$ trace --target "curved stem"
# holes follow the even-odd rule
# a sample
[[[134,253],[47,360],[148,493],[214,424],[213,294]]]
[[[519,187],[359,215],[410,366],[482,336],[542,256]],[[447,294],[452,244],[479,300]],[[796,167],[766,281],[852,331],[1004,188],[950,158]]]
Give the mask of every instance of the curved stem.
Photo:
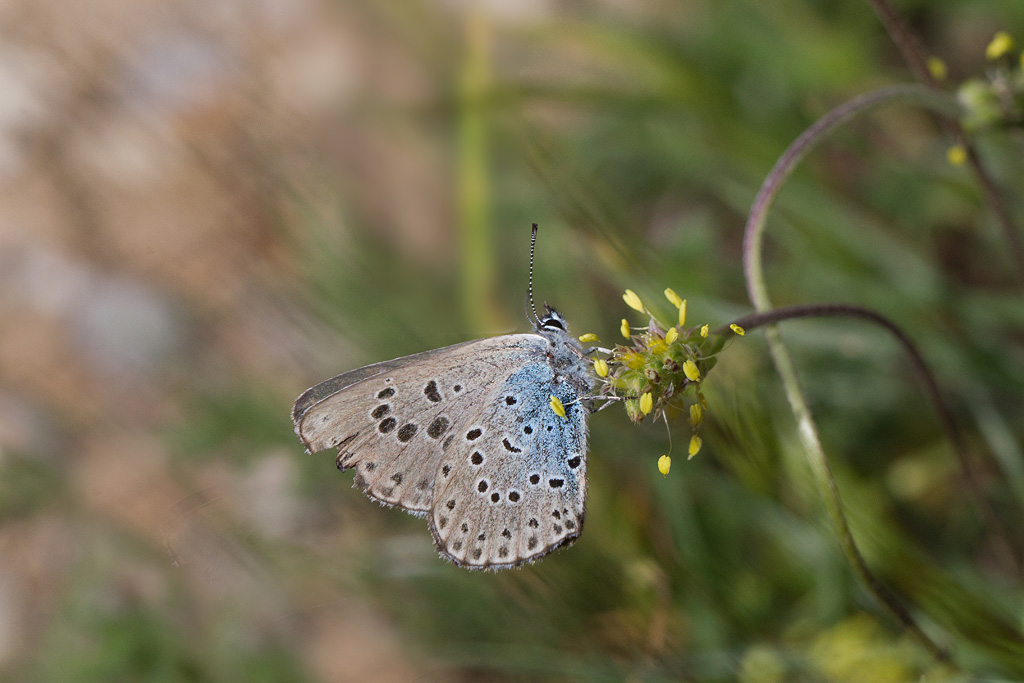
[[[901,85],[881,89],[864,94],[837,107],[826,114],[800,135],[781,156],[762,185],[754,201],[746,224],[743,245],[743,260],[748,293],[756,311],[765,311],[771,308],[763,276],[761,257],[763,232],[769,208],[782,185],[803,157],[837,127],[857,116],[879,105],[895,101],[917,102],[946,115],[955,113],[959,107],[951,97],[919,85]]]
[[[984,520],[993,531],[1002,561],[1013,574],[1020,574],[1021,568],[1011,542],[1009,530],[984,495],[979,475],[973,465],[967,440],[952,408],[941,391],[937,380],[917,346],[896,323],[874,310],[855,305],[829,303],[789,306],[746,316],[733,322],[747,331],[787,320],[818,317],[842,317],[862,319],[881,327],[891,334],[901,346],[909,359],[911,368],[936,411],[939,422],[955,453],[966,481]],[[715,331],[719,334],[732,333],[727,325]]]
[[[844,554],[864,586],[895,619],[939,661],[950,662],[948,654],[922,631],[909,612],[890,591],[881,584],[869,569],[855,542],[843,509],[842,501],[815,424],[799,384],[794,366],[776,328],[772,326],[765,330],[766,340],[798,425],[798,432],[805,448],[808,460]],[[765,313],[771,306],[764,279],[761,257],[763,233],[768,211],[782,184],[798,163],[814,146],[839,125],[880,104],[892,101],[915,101],[945,113],[955,110],[955,103],[952,99],[921,86],[895,86],[863,95],[834,109],[816,122],[791,145],[778,161],[762,185],[754,201],[746,226],[744,237],[744,271],[751,300],[757,313]]]

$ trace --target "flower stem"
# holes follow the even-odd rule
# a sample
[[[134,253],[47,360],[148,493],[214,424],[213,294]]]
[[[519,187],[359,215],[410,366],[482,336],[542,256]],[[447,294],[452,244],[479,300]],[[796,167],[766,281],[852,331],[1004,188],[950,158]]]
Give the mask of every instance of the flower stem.
[[[973,464],[968,443],[954,412],[940,388],[937,380],[917,346],[896,323],[874,310],[850,304],[828,303],[790,306],[747,316],[733,322],[747,331],[787,320],[818,317],[845,317],[865,320],[881,327],[891,334],[901,345],[909,360],[911,368],[936,411],[939,422],[958,459],[965,480],[985,523],[995,534],[994,538],[1002,561],[1009,572],[1019,576],[1022,568],[1013,547],[1009,531],[984,494],[979,474]],[[730,326],[724,326],[715,332],[723,335],[730,331]]]
[[[771,308],[761,262],[763,234],[768,212],[783,183],[801,159],[819,142],[839,125],[878,105],[894,101],[915,101],[943,113],[950,113],[956,110],[955,100],[922,86],[895,86],[865,94],[832,110],[803,133],[782,155],[762,185],[755,199],[746,225],[743,250],[744,270],[749,295],[757,313],[764,313]],[[765,330],[766,340],[798,425],[798,432],[807,454],[808,460],[844,554],[864,586],[887,611],[924,647],[939,661],[951,663],[948,654],[921,629],[906,608],[870,571],[854,539],[843,510],[842,501],[815,424],[803,394],[791,359],[776,328],[772,326]]]

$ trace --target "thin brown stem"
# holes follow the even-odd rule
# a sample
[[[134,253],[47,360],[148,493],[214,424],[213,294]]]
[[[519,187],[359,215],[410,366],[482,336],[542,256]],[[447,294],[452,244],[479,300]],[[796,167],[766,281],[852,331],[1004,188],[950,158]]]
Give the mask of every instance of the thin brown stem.
[[[831,303],[789,306],[747,316],[734,322],[746,331],[788,320],[817,317],[842,317],[862,319],[881,327],[891,334],[901,346],[909,359],[911,368],[936,411],[941,426],[955,453],[969,488],[985,522],[994,531],[997,547],[1002,561],[1015,576],[1020,574],[1021,566],[1010,540],[1011,536],[1003,521],[995,511],[983,493],[983,487],[971,457],[967,440],[952,408],[940,388],[936,378],[914,342],[896,323],[876,311],[855,305]],[[727,325],[716,332],[722,334],[733,333]]]

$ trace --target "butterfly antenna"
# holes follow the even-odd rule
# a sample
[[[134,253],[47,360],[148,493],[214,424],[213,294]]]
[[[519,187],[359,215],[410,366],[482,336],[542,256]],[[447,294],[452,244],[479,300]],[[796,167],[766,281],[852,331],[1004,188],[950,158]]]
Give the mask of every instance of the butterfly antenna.
[[[528,299],[533,313],[535,325],[540,325],[533,296],[533,281],[534,263],[535,247],[538,229],[537,223],[533,223],[532,226],[528,285]]]

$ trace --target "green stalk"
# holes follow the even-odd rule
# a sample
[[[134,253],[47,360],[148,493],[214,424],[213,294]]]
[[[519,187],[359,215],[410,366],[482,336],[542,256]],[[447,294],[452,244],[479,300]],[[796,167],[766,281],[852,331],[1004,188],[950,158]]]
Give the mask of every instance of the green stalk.
[[[490,28],[483,12],[471,10],[467,13],[464,27],[465,51],[458,79],[458,103],[456,181],[456,198],[460,245],[460,301],[463,319],[475,331],[492,329],[498,324],[492,311],[495,266],[492,228],[490,218],[490,180],[488,164],[489,153],[486,114],[484,101],[491,82],[489,53],[490,45]]]
[[[950,663],[949,654],[922,630],[908,610],[871,572],[853,537],[842,504],[842,500],[814,421],[799,383],[795,367],[776,327],[772,325],[765,329],[765,338],[797,423],[799,437],[805,449],[809,464],[844,555],[865,588],[895,620],[939,661]],[[757,313],[764,313],[772,308],[764,278],[762,258],[763,235],[768,212],[783,183],[803,157],[837,127],[857,116],[879,105],[892,102],[915,102],[947,115],[956,112],[956,103],[951,98],[921,86],[896,86],[869,93],[841,105],[824,116],[803,133],[782,155],[762,185],[755,199],[746,225],[744,239],[744,269],[749,296]]]

